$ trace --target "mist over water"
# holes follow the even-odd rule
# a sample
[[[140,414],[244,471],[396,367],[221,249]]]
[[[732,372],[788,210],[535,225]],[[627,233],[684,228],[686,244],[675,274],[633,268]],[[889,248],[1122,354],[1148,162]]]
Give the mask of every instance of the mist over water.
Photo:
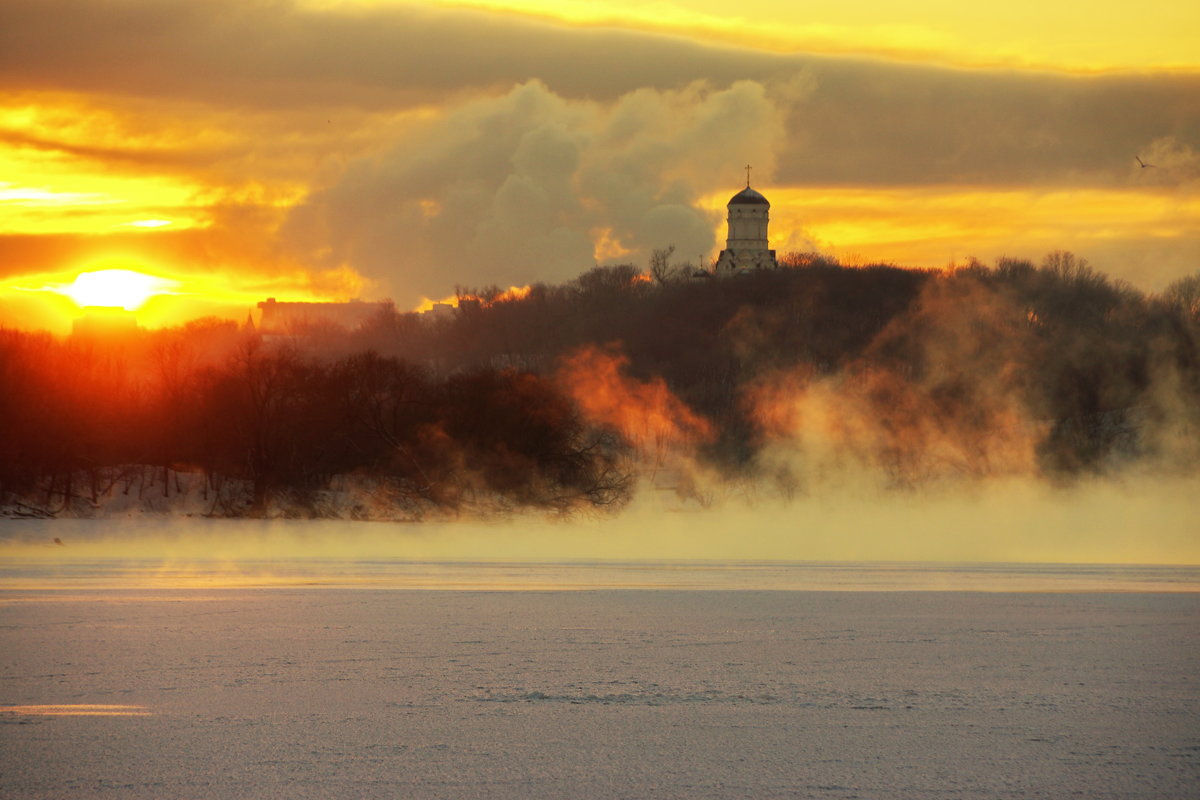
[[[565,588],[964,589],[987,591],[1200,591],[1200,549],[1193,526],[1191,482],[1155,480],[1056,489],[1026,481],[995,482],[949,495],[841,493],[793,500],[728,498],[708,508],[667,508],[652,492],[619,515],[560,518],[525,514],[486,521],[402,523],[317,520],[217,520],[146,517],[121,519],[5,521],[0,528],[0,588],[137,588],[338,585],[404,588],[551,589]]]

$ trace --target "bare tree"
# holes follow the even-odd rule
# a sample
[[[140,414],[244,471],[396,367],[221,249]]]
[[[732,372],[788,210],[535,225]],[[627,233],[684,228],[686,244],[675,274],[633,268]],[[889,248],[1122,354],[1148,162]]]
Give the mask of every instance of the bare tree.
[[[650,259],[650,274],[660,286],[673,281],[678,275],[678,269],[672,267],[669,262],[670,257],[675,251],[675,245],[670,245],[666,248],[660,248],[653,250]]]

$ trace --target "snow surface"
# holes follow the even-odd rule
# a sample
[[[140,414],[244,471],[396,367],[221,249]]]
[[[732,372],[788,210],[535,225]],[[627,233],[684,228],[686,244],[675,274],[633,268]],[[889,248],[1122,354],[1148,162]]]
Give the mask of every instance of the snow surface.
[[[0,706],[0,798],[1005,798],[1194,798],[1200,783],[1200,594],[604,590],[476,592],[325,588],[0,591]],[[145,716],[40,713],[36,706],[132,706]]]

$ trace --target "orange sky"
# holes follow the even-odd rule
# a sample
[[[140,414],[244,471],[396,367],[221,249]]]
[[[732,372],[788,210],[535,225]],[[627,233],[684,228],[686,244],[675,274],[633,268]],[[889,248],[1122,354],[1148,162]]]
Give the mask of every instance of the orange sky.
[[[651,249],[675,244],[678,259],[712,258],[724,243],[723,206],[754,163],[754,182],[772,201],[771,240],[778,251],[817,248],[851,262],[878,260],[921,267],[1005,255],[1037,259],[1050,250],[1069,248],[1110,274],[1151,291],[1200,268],[1200,62],[1194,44],[1200,13],[1193,3],[1155,1],[1139,5],[1134,36],[1127,5],[1015,2],[987,10],[934,0],[904,4],[771,3],[680,0],[655,4],[536,0],[467,0],[455,3],[222,0],[8,0],[0,15],[0,324],[66,330],[80,308],[61,293],[83,271],[128,268],[160,278],[162,294],[136,311],[144,325],[172,324],[209,312],[239,318],[265,296],[301,300],[393,297],[402,308],[470,286],[567,280],[599,260],[645,262]]]

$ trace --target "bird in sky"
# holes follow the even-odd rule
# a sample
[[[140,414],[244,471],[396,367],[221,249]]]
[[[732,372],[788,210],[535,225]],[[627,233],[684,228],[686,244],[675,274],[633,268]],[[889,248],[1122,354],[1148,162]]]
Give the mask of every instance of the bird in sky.
[[[1155,165],[1143,162],[1140,157],[1135,155],[1135,160],[1137,161],[1141,168],[1154,167]]]

